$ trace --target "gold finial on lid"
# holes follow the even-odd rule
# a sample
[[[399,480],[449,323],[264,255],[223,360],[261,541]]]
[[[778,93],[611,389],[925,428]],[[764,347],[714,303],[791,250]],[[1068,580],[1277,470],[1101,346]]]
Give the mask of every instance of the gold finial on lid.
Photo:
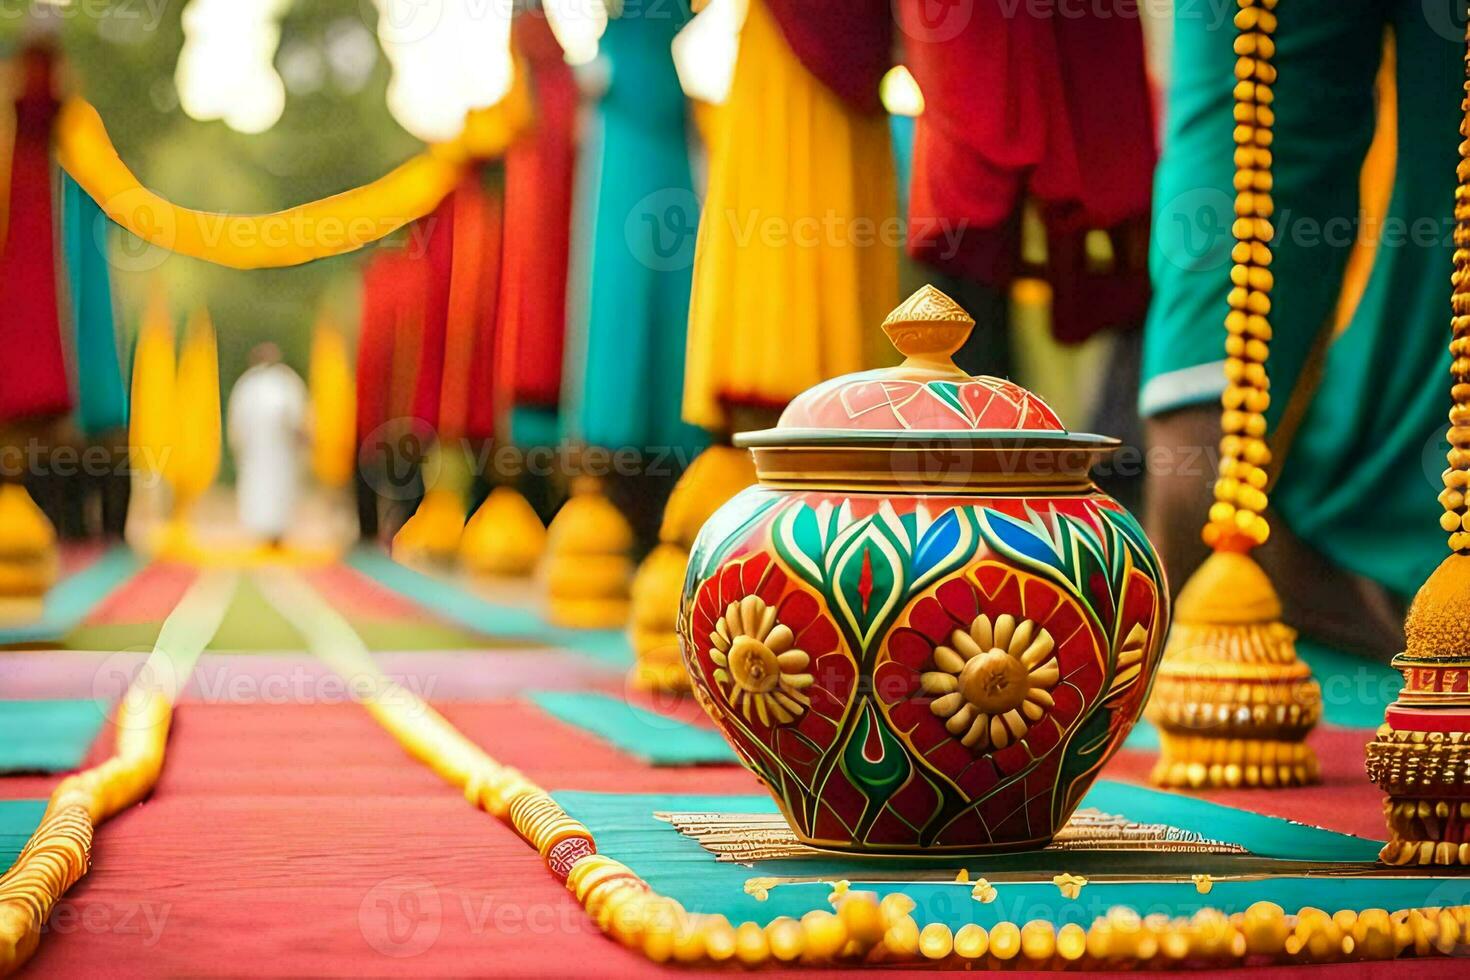
[[[892,343],[908,359],[906,363],[953,370],[958,370],[949,358],[966,342],[975,322],[954,300],[932,285],[926,284],[915,292],[888,315],[882,326]]]

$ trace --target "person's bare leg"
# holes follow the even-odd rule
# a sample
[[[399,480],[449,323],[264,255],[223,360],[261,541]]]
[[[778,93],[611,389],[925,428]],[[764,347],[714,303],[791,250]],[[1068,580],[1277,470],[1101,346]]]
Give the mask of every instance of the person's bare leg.
[[[1268,515],[1272,529],[1271,539],[1254,553],[1281,595],[1284,620],[1304,634],[1329,645],[1386,660],[1403,647],[1402,608],[1382,586],[1337,566],[1292,533],[1278,516]],[[1160,554],[1175,594],[1209,552],[1198,535],[1211,501],[1219,415],[1215,406],[1196,406],[1148,419],[1146,429],[1150,464],[1146,479],[1144,518],[1146,529]]]

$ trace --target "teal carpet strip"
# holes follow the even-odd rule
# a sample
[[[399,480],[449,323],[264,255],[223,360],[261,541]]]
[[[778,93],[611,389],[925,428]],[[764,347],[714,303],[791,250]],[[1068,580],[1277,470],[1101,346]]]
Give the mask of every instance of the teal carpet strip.
[[[29,772],[55,773],[77,769],[95,740],[108,706],[92,699],[49,699],[45,700],[0,700],[0,773]]]
[[[15,800],[0,800],[0,869],[8,869],[39,824],[48,803],[46,799],[19,799]]]
[[[128,547],[117,545],[92,564],[56,584],[46,595],[43,616],[35,622],[0,627],[0,646],[55,642],[60,640],[86,617],[90,611],[140,569],[141,563]]]
[[[713,729],[697,726],[653,712],[606,694],[595,692],[535,692],[529,698],[544,711],[560,721],[589,733],[654,766],[688,766],[704,764],[738,764],[738,759],[723,737]]]
[[[620,630],[574,630],[557,627],[547,622],[533,610],[492,602],[469,593],[452,582],[428,575],[400,564],[381,552],[363,549],[350,554],[347,564],[380,584],[437,614],[472,630],[495,637],[560,648],[584,655],[613,667],[623,668],[633,665],[633,653],[625,633]]]
[[[953,929],[973,921],[987,928],[1002,920],[1022,922],[1035,918],[1086,925],[1115,905],[1128,905],[1141,911],[1188,915],[1204,907],[1240,912],[1256,901],[1271,900],[1291,910],[1308,905],[1325,908],[1398,908],[1440,904],[1434,896],[1464,891],[1464,880],[1438,876],[1430,869],[1417,878],[1320,878],[1293,867],[1290,872],[1264,879],[1215,880],[1208,894],[1201,894],[1191,880],[1150,880],[1143,870],[1136,881],[1089,881],[1076,899],[1065,898],[1050,878],[1061,873],[1114,873],[1159,857],[1193,868],[1230,860],[1230,856],[1187,854],[1127,856],[1114,851],[1074,852],[1038,851],[970,857],[948,855],[929,858],[864,858],[824,853],[810,858],[755,862],[752,866],[717,861],[696,842],[652,815],[657,812],[770,813],[776,810],[769,796],[637,795],[562,791],[553,795],[566,812],[590,828],[600,852],[626,864],[659,892],[680,901],[689,911],[725,914],[732,922],[759,921],[826,908],[832,880],[848,879],[854,887],[885,893],[903,890],[917,901],[919,921],[943,921]],[[1294,861],[1373,862],[1379,843],[1183,796],[1111,781],[1099,781],[1081,804],[1142,822],[1161,822],[1248,847],[1256,857]],[[972,885],[952,882],[961,868],[973,879],[1015,871],[1042,880],[998,883],[995,901],[984,904],[971,897]],[[824,879],[777,884],[761,902],[743,890],[747,879],[766,877]]]

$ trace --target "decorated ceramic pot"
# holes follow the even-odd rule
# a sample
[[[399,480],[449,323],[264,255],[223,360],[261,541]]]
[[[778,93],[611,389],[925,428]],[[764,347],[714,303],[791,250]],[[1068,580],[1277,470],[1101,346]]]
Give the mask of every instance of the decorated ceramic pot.
[[[754,454],[760,482],[731,500],[705,524],[692,550],[679,618],[682,654],[697,697],[741,758],[765,783],[800,840],[818,847],[869,852],[972,851],[1042,847],[1060,829],[1142,712],[1168,627],[1168,595],[1158,557],[1136,521],[1089,479],[1090,466],[1117,440],[1067,431],[1045,402],[1008,380],[967,376],[950,361],[974,322],[945,294],[926,286],[891,314],[883,328],[907,359],[902,365],[833,379],[794,398],[775,428],[735,437]]]

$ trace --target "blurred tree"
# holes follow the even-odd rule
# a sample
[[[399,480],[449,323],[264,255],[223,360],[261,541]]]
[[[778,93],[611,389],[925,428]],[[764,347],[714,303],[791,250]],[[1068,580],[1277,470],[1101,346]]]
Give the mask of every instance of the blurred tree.
[[[345,190],[378,177],[423,147],[390,116],[385,100],[390,68],[377,41],[375,5],[361,0],[296,0],[284,15],[275,66],[288,88],[285,109],[276,125],[256,136],[235,132],[221,122],[197,122],[181,110],[173,77],[184,37],[181,19],[186,0],[97,0],[60,7],[34,0],[6,6],[0,17],[0,44],[10,51],[40,34],[55,37],[67,59],[71,87],[95,104],[122,158],[145,185],[181,205],[213,211],[268,212]],[[267,338],[280,344],[288,361],[305,374],[312,324],[324,308],[339,322],[356,323],[356,274],[364,255],[350,255],[281,270],[239,271],[165,253],[114,227],[112,249],[125,346],[130,348],[152,278],[161,280],[176,316],[201,304],[207,307],[218,330],[221,381],[225,392],[245,367],[249,348]]]

